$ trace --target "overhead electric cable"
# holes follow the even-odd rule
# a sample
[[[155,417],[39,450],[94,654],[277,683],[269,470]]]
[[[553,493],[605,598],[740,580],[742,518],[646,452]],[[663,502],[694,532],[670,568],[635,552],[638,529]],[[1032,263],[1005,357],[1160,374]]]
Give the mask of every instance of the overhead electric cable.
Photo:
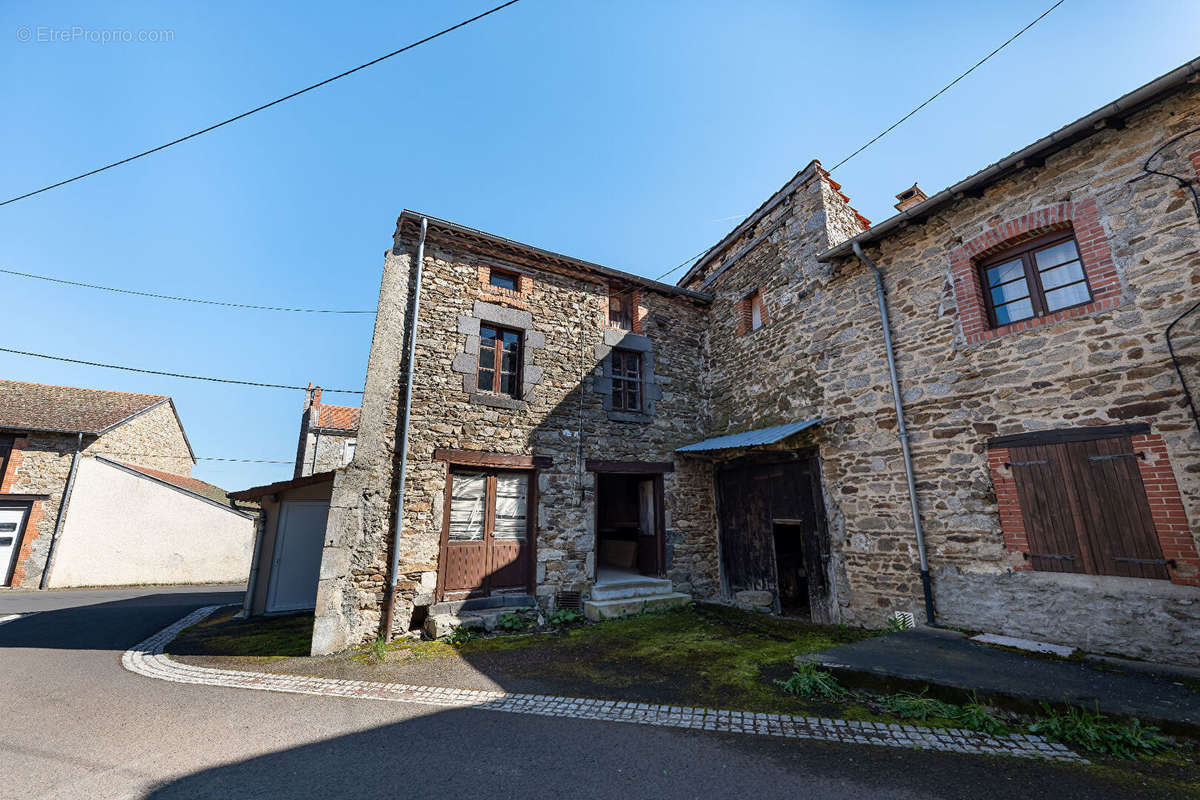
[[[0,273],[72,286],[158,299],[211,305],[241,309],[282,312],[353,315],[374,315],[376,311],[355,310],[319,309],[260,305],[176,296],[99,285],[0,268]]]
[[[911,111],[906,114],[896,122],[843,159],[827,171],[831,173],[882,138],[966,77],[1010,44],[1061,5],[1066,0],[1059,0],[1049,8],[972,66]]]
[[[431,41],[486,17],[514,4],[520,0],[509,0],[507,2],[363,64],[224,120],[161,145],[81,174],[20,195],[1,202],[0,207],[85,178],[144,157],[194,138],[279,104],[367,68]]]
[[[133,372],[209,382],[267,388],[308,391],[311,387],[279,384],[194,375],[165,371],[132,367],[51,355],[0,347],[0,352],[26,356],[62,362]],[[324,393],[351,394],[363,395],[361,390],[323,389]]]

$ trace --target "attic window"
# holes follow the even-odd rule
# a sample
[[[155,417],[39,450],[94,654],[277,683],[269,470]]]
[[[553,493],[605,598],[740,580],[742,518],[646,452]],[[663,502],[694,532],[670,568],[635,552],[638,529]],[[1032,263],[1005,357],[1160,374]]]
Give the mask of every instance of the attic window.
[[[490,268],[489,273],[489,284],[494,287],[514,292],[519,291],[519,277],[516,273],[495,268]]]
[[[629,291],[619,291],[610,287],[609,296],[609,326],[623,330],[633,330],[633,294]]]
[[[761,287],[744,297],[737,303],[738,325],[738,336],[757,330],[768,323],[768,313]]]

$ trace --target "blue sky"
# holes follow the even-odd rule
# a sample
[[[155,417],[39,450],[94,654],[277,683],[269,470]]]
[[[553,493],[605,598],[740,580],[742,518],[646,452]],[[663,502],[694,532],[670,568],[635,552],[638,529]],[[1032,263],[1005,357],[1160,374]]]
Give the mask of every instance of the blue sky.
[[[262,304],[374,309],[382,261],[399,211],[408,207],[653,278],[712,243],[813,157],[832,166],[1050,6],[1049,0],[981,4],[954,2],[522,2],[480,23],[232,126],[110,172],[0,208],[0,267],[122,287]],[[9,2],[0,7],[0,68],[4,89],[0,200],[156,145],[368,60],[489,7],[478,1],[419,2],[110,4]],[[1069,0],[1042,22],[917,116],[835,173],[856,206],[875,222],[889,216],[894,194],[917,180],[930,194],[1197,55],[1200,4]],[[0,275],[4,346],[84,359],[268,382],[362,388],[372,318],[235,311],[131,298]],[[293,458],[302,394],[137,375],[0,354],[0,377],[172,395],[199,456]],[[290,466],[201,463],[195,475],[231,489],[291,476]],[[45,41],[49,31],[75,27],[87,30],[171,31],[169,42]]]

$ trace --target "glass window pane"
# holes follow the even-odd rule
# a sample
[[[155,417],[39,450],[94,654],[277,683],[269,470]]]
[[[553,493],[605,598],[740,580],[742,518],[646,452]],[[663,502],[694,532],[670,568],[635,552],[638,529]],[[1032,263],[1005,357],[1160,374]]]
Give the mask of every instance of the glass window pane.
[[[500,378],[500,391],[511,396],[516,397],[517,391],[517,380],[515,374],[501,373]]]
[[[993,305],[997,305],[1027,297],[1030,295],[1025,278],[1020,280],[1011,282],[992,289],[991,294]]]
[[[1080,261],[1073,261],[1048,270],[1041,273],[1040,278],[1042,282],[1043,289],[1047,290],[1084,280],[1084,272]]]
[[[518,287],[518,277],[514,274],[492,269],[490,272],[490,284],[496,287],[513,291],[517,291]]]
[[[497,539],[522,541],[526,540],[527,522],[527,488],[528,478],[523,475],[511,475],[503,474],[496,477],[496,504],[493,537]]]
[[[487,326],[481,326],[480,329],[481,345],[485,342],[489,342],[489,346],[494,346],[490,340],[495,340],[498,335],[497,329]]]
[[[477,385],[479,390],[486,391],[493,391],[495,384],[494,371],[490,369],[480,369],[478,375],[478,381]]]
[[[1089,292],[1084,282],[1071,285],[1045,292],[1046,304],[1049,311],[1053,311],[1087,302],[1090,298]]]
[[[506,350],[502,355],[502,361],[501,368],[503,372],[510,373],[515,373],[517,369],[517,364],[516,353]]]
[[[624,408],[624,401],[623,384],[619,382],[614,382],[612,393],[612,404],[614,409],[620,410]]]
[[[1031,302],[1028,298],[1012,303],[996,307],[995,314],[997,324],[1001,325],[1029,318],[1034,316]]]
[[[1049,268],[1079,258],[1074,240],[1070,239],[1045,249],[1037,251],[1034,255],[1038,270],[1045,270]]]
[[[629,389],[627,394],[626,409],[635,411],[640,409],[639,392],[636,384],[630,384]]]
[[[511,331],[503,331],[503,337],[504,349],[507,350],[516,348],[519,342],[520,335],[518,333]]]
[[[450,521],[448,538],[453,541],[478,541],[483,539],[484,535],[486,491],[486,475],[482,473],[454,473],[452,477]]]
[[[1024,275],[1024,268],[1020,258],[991,267],[986,270],[987,279],[989,287],[1015,280]]]

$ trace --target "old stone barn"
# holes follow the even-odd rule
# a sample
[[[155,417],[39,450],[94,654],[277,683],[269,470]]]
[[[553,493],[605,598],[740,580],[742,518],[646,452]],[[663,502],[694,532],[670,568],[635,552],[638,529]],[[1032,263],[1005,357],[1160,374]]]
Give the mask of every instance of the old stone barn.
[[[1173,324],[1198,298],[1200,217],[1193,196],[1200,160],[1197,60],[928,198],[916,185],[900,193],[897,215],[872,228],[817,161],[810,163],[702,257],[674,287],[408,210],[400,216],[385,264],[354,459],[336,475],[321,568],[313,651],[322,654],[416,626],[492,608],[581,602],[593,618],[695,598],[734,602],[823,621],[878,626],[897,610],[942,623],[1084,646],[1092,650],[1194,664],[1200,656],[1200,434],[1184,381],[1196,382],[1198,313]]]

